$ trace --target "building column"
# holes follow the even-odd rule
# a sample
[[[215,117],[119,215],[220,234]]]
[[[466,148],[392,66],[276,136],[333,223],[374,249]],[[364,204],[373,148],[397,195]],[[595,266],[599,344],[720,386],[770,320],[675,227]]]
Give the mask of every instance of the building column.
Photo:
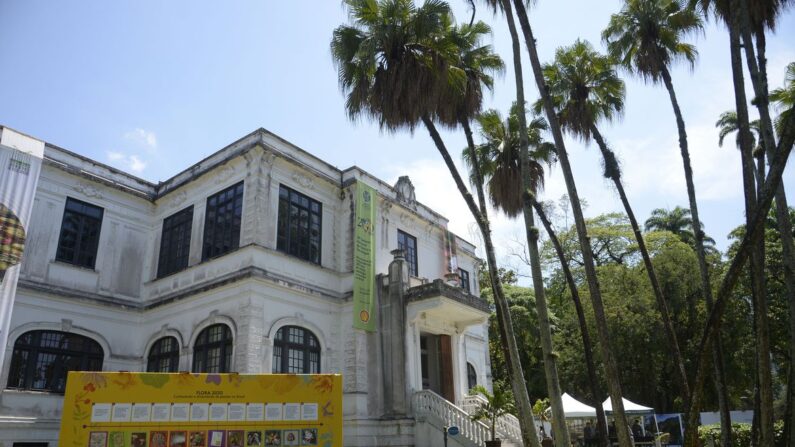
[[[261,344],[264,334],[263,320],[264,308],[261,304],[255,304],[251,297],[244,302],[240,304],[237,321],[237,339],[235,343],[236,348],[235,353],[235,368],[237,372],[244,373],[259,373],[263,372],[263,358]]]
[[[408,267],[405,261],[403,250],[392,250],[394,259],[389,266],[388,283],[386,287],[378,287],[381,292],[379,297],[380,333],[380,340],[382,355],[384,406],[385,416],[398,418],[405,417],[408,412],[406,377],[405,369],[406,359],[405,333],[406,329],[406,311],[405,294],[408,278]]]
[[[244,246],[252,243],[266,247],[275,248],[275,217],[270,209],[271,199],[271,173],[275,156],[273,152],[265,149],[258,145],[244,154],[246,165],[245,187],[240,246]]]

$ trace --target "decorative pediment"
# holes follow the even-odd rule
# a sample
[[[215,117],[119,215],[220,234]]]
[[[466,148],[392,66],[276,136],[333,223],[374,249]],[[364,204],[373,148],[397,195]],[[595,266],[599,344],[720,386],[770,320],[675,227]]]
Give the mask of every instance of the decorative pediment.
[[[299,173],[292,173],[292,180],[303,188],[310,190],[314,190],[315,186],[313,181],[310,177],[303,175]]]
[[[101,193],[98,189],[91,185],[86,183],[81,182],[74,186],[73,185],[73,190],[77,191],[87,197],[99,199],[103,197]]]
[[[408,176],[400,176],[393,188],[396,193],[396,200],[412,209],[416,209],[416,202],[415,189]]]

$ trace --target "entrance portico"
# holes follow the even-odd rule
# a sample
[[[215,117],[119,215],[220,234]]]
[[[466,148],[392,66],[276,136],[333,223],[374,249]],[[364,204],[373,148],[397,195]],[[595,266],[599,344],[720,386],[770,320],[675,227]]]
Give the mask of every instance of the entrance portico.
[[[412,392],[422,390],[431,390],[453,403],[461,400],[468,390],[467,363],[463,346],[465,331],[471,326],[484,324],[489,316],[487,303],[481,299],[470,295],[458,287],[437,280],[430,283],[407,289],[407,368],[408,372],[407,385]]]

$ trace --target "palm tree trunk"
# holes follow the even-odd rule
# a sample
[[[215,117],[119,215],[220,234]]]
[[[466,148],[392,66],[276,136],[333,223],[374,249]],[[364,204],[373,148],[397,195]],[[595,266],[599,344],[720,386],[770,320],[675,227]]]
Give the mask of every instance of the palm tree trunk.
[[[699,345],[695,376],[692,382],[692,392],[685,430],[685,447],[694,447],[698,446],[698,437],[697,433],[701,400],[703,396],[703,388],[710,349],[721,326],[721,321],[727,302],[748,259],[754,245],[763,236],[766,218],[773,200],[775,192],[780,184],[787,161],[795,143],[795,119],[784,122],[784,128],[775,155],[770,164],[769,170],[757,206],[734,257],[730,262],[718,289],[716,300],[707,320]]]
[[[475,175],[476,190],[481,216],[485,222],[489,222],[483,183],[483,175],[479,160],[477,156],[473,156],[472,164]],[[502,323],[503,316],[501,307],[495,305],[498,324],[497,323],[503,354],[508,370],[507,376],[512,380],[512,365],[510,353],[508,348],[507,335],[505,327]],[[473,155],[477,153],[470,124],[467,119],[461,119],[460,122],[464,130],[467,140],[468,147]],[[494,284],[492,279],[492,290],[495,296],[497,295],[497,289]],[[501,299],[505,300],[501,284],[498,291],[501,295]],[[490,268],[490,278],[495,278],[499,281],[499,276],[492,276]],[[492,440],[496,437],[492,428]],[[495,270],[497,270],[496,263]]]
[[[556,252],[576,310],[582,340],[588,378],[592,399],[592,403],[596,410],[601,446],[605,447],[609,445],[608,430],[605,412],[600,398],[603,394],[597,378],[595,363],[593,357],[592,344],[582,304],[579,296],[578,289],[561,244],[542,206],[533,195],[527,194],[528,198],[540,219]]]
[[[761,139],[769,160],[773,157],[775,149],[775,136],[769,109],[769,95],[766,68],[766,41],[763,27],[756,31],[756,46],[757,52],[755,56],[747,0],[740,0],[738,4],[740,13],[740,26],[747,63],[752,80],[755,96],[755,104],[759,113],[761,125]],[[793,237],[792,225],[789,216],[786,194],[782,183],[776,193],[776,218],[781,239],[784,270],[784,279],[790,310],[791,327],[790,331],[791,363],[795,358],[795,325],[791,322],[795,321],[795,291],[795,241]],[[788,380],[787,403],[785,423],[787,437],[791,439],[792,428],[795,427],[795,393],[792,382]],[[762,412],[772,412],[772,408],[765,410],[769,398],[772,406],[772,390],[770,395],[762,388],[760,394]],[[768,329],[765,321],[760,328],[763,338]],[[770,367],[764,367],[759,373],[766,376]],[[761,319],[768,320],[765,314]],[[766,302],[762,302],[762,306],[766,307]],[[762,376],[763,381],[768,380]]]
[[[469,149],[473,155],[472,165],[475,172],[476,185],[476,192],[478,199],[479,210],[483,218],[488,221],[488,214],[485,197],[482,169],[480,165],[480,161],[476,155],[476,148],[473,137],[473,134],[469,120],[465,119],[461,119],[460,122],[464,131],[467,140],[467,144]]]
[[[748,27],[747,11],[742,7],[745,2],[741,0],[732,0],[730,7],[731,20],[730,29],[732,67],[740,138],[740,146],[745,200],[746,220],[750,219],[757,206],[756,190],[754,186],[754,163],[752,157],[751,137],[745,91],[740,40],[743,35],[748,39],[745,47],[749,69],[757,66],[750,39],[750,31]],[[754,298],[754,317],[757,329],[756,338],[757,370],[760,400],[759,412],[760,445],[766,447],[773,446],[773,408],[772,375],[770,364],[770,346],[766,298],[764,280],[764,237],[757,242],[751,255],[751,281]],[[754,78],[754,85],[759,84],[758,69]],[[763,129],[763,139],[767,132]],[[760,111],[767,110],[763,107]]]
[[[551,331],[548,308],[546,300],[538,246],[538,230],[535,225],[532,207],[524,202],[523,211],[531,270],[543,357],[543,361],[548,395],[552,412],[552,421],[555,446],[560,447],[569,447],[571,442],[566,421],[561,397],[562,393],[558,376],[556,355],[553,351]],[[518,114],[520,138],[520,175],[522,182],[522,189],[526,193],[531,191],[531,185],[527,127],[521,58],[520,42],[509,0],[502,0],[512,40],[512,45],[516,86],[517,104],[520,110]]]
[[[508,353],[505,359],[510,359],[509,363],[511,370],[511,382],[514,395],[517,401],[518,415],[522,432],[524,446],[532,447],[540,447],[532,414],[532,406],[530,402],[525,381],[508,304],[505,298],[498,272],[494,247],[492,241],[489,223],[479,211],[472,196],[462,179],[441,137],[432,120],[426,114],[422,120],[449,170],[455,182],[458,189],[476,220],[483,236],[489,272],[494,290],[495,303],[498,308],[498,318],[505,331]]]
[[[704,296],[707,309],[711,309],[713,303],[712,288],[709,277],[709,273],[704,246],[704,239],[705,235],[700,221],[687,139],[686,128],[669,71],[663,66],[662,77],[670,98],[676,121],[678,132],[680,151],[682,157],[693,230],[695,237],[695,249],[699,267],[701,286]],[[714,371],[713,379],[718,399],[721,428],[721,441],[723,446],[731,447],[731,420],[724,362],[720,332],[716,341],[713,345],[712,352]]]
[[[605,176],[612,180],[617,190],[629,220],[653,290],[666,334],[669,340],[669,346],[671,350],[671,356],[677,370],[685,404],[689,401],[690,392],[687,375],[677,336],[670,314],[666,298],[664,296],[641,231],[623,186],[620,176],[620,169],[614,154],[607,144],[596,126],[592,125],[590,130],[603,156],[605,167]]]
[[[560,128],[551,98],[543,77],[541,66],[524,3],[520,0],[513,0],[524,35],[536,84],[544,104],[545,111],[550,127],[567,188],[583,257],[583,261],[590,292],[605,370],[605,374],[612,403],[617,429],[619,447],[631,447],[632,443],[628,424],[623,405],[621,383],[618,368],[612,348],[599,284],[591,247],[579,197]]]

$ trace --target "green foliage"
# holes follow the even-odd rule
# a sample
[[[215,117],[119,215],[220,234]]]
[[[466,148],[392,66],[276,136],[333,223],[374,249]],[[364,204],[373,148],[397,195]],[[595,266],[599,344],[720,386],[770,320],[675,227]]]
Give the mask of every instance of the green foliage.
[[[766,221],[765,236],[765,287],[767,300],[772,360],[774,368],[774,386],[780,389],[785,385],[787,367],[790,363],[789,322],[789,305],[784,277],[783,248],[776,221],[773,206]],[[726,345],[733,346],[735,342],[740,349],[731,353],[728,369],[755,355],[754,337],[751,331],[753,324],[753,316],[751,306],[751,286],[748,266],[746,266],[734,291],[735,300],[727,310],[726,318],[739,334],[732,331],[723,331],[727,338]],[[728,255],[733,256],[741,239],[745,233],[745,226],[743,225],[734,229],[728,236],[732,242],[728,250]],[[795,224],[795,208],[790,208],[790,220]],[[747,337],[745,340],[738,337]]]
[[[609,24],[601,35],[607,45],[609,54],[628,70],[647,80],[655,83],[661,81],[673,63],[681,60],[693,67],[698,54],[695,46],[683,41],[685,36],[703,31],[703,24],[699,15],[694,10],[686,7],[681,0],[625,0],[622,10],[617,14],[612,15]]]
[[[589,42],[577,39],[574,44],[568,47],[560,47],[556,50],[554,62],[543,66],[543,73],[562,128],[567,131],[587,141],[591,138],[592,130],[600,120],[610,121],[621,116],[624,107],[625,87],[624,83],[615,71],[614,62],[611,58],[598,53]],[[543,109],[543,101],[539,100],[534,105],[534,111],[540,114]]]
[[[750,447],[752,438],[751,424],[745,423],[732,423],[732,446],[737,447]],[[715,447],[721,447],[720,438],[721,431],[720,424],[702,425],[698,430],[698,436],[700,445],[706,446],[709,439],[712,439]],[[784,445],[784,421],[776,421],[774,425],[774,445]]]
[[[492,32],[490,27],[482,22],[457,26],[448,4],[441,0],[426,0],[418,7],[413,0],[344,0],[350,23],[339,26],[334,30],[330,46],[333,59],[338,71],[338,82],[346,98],[346,109],[350,119],[355,120],[363,117],[378,122],[382,130],[393,131],[403,128],[413,129],[425,117],[449,126],[457,126],[462,119],[469,119],[480,111],[484,89],[493,87],[493,75],[503,70],[502,59],[481,41]]]
[[[543,357],[539,339],[538,322],[534,297],[532,289],[515,285],[505,284],[504,288],[505,296],[509,306],[517,344],[520,348],[519,355],[523,368],[529,396],[535,398],[546,396],[546,385],[543,367]],[[489,320],[489,349],[492,366],[492,373],[494,380],[508,382],[508,366],[505,359],[496,314],[492,313]],[[556,320],[551,315],[553,325]]]
[[[680,385],[676,377],[653,292],[626,217],[622,214],[614,213],[594,217],[587,222],[597,266],[608,326],[622,379],[622,386],[628,398],[664,411],[682,410]],[[670,231],[649,231],[644,236],[661,286],[666,297],[686,362],[694,359],[700,333],[706,314],[701,292],[699,270],[694,249]],[[581,341],[580,328],[575,309],[552,247],[547,243],[542,250],[549,273],[546,285],[552,309],[557,318],[554,342],[559,354],[559,372],[568,392],[601,401],[605,396],[591,396]],[[576,231],[570,227],[558,232],[568,257],[584,304],[589,302]],[[596,330],[592,306],[585,305],[584,310],[590,331]],[[749,374],[747,362],[737,370],[739,375]],[[715,404],[713,396],[707,395],[706,406]],[[721,271],[719,263],[710,267],[716,274]],[[597,363],[601,362],[600,350],[594,350]],[[710,258],[710,262],[719,262],[719,258]]]
[[[784,86],[776,89],[770,92],[770,99],[781,113],[775,122],[776,131],[781,135],[784,131],[786,122],[795,120],[795,62],[791,62],[787,67]],[[795,126],[795,123],[790,124]]]
[[[509,388],[501,381],[495,381],[493,384],[493,392],[489,392],[486,388],[481,385],[475,386],[471,391],[482,396],[486,399],[471,416],[472,420],[477,421],[484,420],[488,422],[490,427],[492,440],[496,440],[496,421],[501,417],[507,414],[513,414],[515,411],[513,396]]]
[[[472,172],[476,156],[481,168],[481,172],[492,206],[511,217],[516,217],[522,212],[524,203],[524,194],[520,172],[520,114],[527,112],[514,103],[506,122],[499,111],[492,109],[485,111],[476,117],[482,143],[476,147],[474,153],[467,147],[463,153],[463,159]],[[544,164],[550,165],[553,160],[554,147],[543,140],[542,134],[548,127],[546,121],[540,117],[535,117],[527,123],[527,132],[529,140],[530,182],[531,193],[535,194],[544,188]]]
[[[534,416],[538,419],[542,421],[549,421],[551,417],[551,405],[548,397],[543,399],[537,399],[533,405],[532,409]]]

